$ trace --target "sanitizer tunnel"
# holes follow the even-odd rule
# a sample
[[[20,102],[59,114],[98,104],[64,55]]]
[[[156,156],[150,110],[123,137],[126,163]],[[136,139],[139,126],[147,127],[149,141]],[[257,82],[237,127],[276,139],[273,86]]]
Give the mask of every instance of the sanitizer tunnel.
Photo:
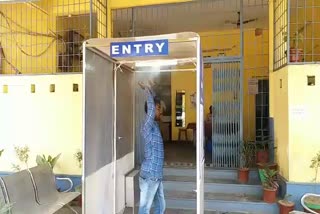
[[[139,166],[136,162],[137,141],[140,127],[137,126],[136,117],[138,111],[143,111],[143,109],[136,109],[136,92],[138,88],[137,74],[144,72],[175,72],[194,71],[196,75],[196,117],[197,131],[196,135],[197,193],[197,214],[203,213],[204,152],[203,147],[204,138],[203,117],[203,62],[201,54],[200,36],[195,33],[190,32],[165,35],[142,37],[107,39],[91,39],[84,42],[83,50],[83,155],[84,166],[83,171],[83,186],[82,190],[83,204],[83,214],[111,214],[122,213],[125,207],[137,207],[139,200],[139,189],[136,178],[139,173]],[[134,208],[132,213],[136,213]]]

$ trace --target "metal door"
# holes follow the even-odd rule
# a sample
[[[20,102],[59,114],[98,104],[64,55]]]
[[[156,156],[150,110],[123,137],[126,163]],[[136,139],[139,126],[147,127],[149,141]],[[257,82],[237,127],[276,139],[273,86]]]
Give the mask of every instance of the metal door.
[[[223,61],[221,60],[213,63],[213,115],[214,113],[212,132],[212,162],[214,167],[227,168],[237,168],[240,163],[241,133],[242,124],[241,123],[241,84],[241,60],[229,60]]]
[[[83,125],[83,154],[84,152],[83,160],[84,164],[83,179],[83,213],[112,214],[114,209],[114,205],[116,201],[114,197],[114,156],[113,151],[114,133],[114,127],[113,123],[114,115],[114,104],[113,97],[114,93],[113,70],[113,63],[109,61],[102,56],[94,52],[89,49],[85,49],[84,55],[85,69],[83,76],[83,87],[84,92],[83,101],[84,114]]]
[[[124,67],[116,67],[115,72],[115,94],[116,99],[115,108],[116,122],[115,127],[116,127],[115,131],[116,143],[114,149],[115,149],[114,153],[116,156],[115,166],[116,171],[115,188],[116,209],[115,213],[119,213],[125,206],[126,199],[125,190],[125,178],[126,174],[130,172],[134,167],[134,100],[134,74],[131,70]]]

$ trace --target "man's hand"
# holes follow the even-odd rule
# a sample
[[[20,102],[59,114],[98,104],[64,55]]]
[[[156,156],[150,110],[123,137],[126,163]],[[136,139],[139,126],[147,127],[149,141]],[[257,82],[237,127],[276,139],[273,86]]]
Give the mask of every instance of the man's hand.
[[[145,90],[146,88],[145,84],[144,83],[140,81],[139,83],[138,81],[138,83],[142,90]]]
[[[157,84],[152,80],[149,80],[148,82],[150,87],[152,87]]]

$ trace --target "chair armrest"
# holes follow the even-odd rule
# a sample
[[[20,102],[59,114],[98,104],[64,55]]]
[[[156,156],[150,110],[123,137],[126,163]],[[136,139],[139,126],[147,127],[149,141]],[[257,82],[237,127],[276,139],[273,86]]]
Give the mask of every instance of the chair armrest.
[[[61,192],[69,192],[73,187],[73,183],[71,179],[69,178],[64,178],[56,177],[57,180],[67,181],[70,183],[70,187],[66,190]]]

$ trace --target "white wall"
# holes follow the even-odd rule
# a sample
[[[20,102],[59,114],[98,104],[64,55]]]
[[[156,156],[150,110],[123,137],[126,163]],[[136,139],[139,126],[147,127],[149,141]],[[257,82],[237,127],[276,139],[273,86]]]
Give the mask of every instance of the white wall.
[[[0,171],[12,171],[12,163],[17,163],[17,159],[14,152],[14,146],[21,146],[28,145],[30,149],[29,167],[36,165],[35,160],[37,154],[53,155],[62,154],[55,168],[55,173],[74,174],[81,174],[81,170],[78,167],[74,154],[77,150],[82,148],[82,74],[67,74],[65,75],[41,75],[19,76],[0,76],[0,149],[5,149],[4,153],[0,160]],[[49,93],[50,84],[55,84],[55,93]],[[73,92],[73,84],[78,84],[79,88],[79,92]],[[35,84],[36,89],[35,93],[31,93],[31,84]],[[3,93],[3,85],[8,85],[8,93]]]

